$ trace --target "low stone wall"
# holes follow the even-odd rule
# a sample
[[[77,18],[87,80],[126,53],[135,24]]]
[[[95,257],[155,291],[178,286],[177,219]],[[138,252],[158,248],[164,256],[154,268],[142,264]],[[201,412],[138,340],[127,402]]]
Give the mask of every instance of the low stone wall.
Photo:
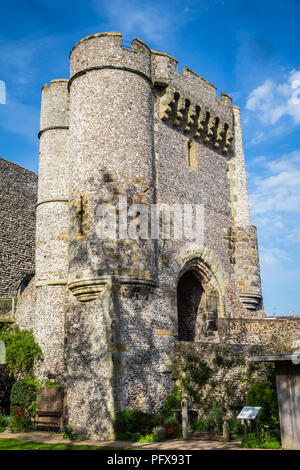
[[[300,316],[298,317],[287,317],[274,319],[262,318],[252,318],[248,319],[238,318],[220,318],[218,321],[218,328],[220,340],[222,342],[233,344],[246,344],[256,345],[260,344],[265,345],[269,345],[268,352],[273,353],[278,353],[291,352],[300,347],[300,344],[297,345],[297,341],[300,341]]]

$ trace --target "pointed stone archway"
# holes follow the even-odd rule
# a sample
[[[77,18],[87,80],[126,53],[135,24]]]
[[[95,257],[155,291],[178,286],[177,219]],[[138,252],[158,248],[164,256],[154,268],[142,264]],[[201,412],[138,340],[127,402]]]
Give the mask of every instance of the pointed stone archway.
[[[179,279],[177,287],[177,298],[178,320],[178,341],[194,341],[195,337],[196,328],[198,313],[200,307],[201,299],[203,292],[203,288],[199,278],[193,270],[188,270]]]
[[[217,332],[218,326],[218,317],[223,311],[223,299],[221,289],[218,280],[209,267],[201,258],[197,257],[188,259],[180,271],[177,278],[177,302],[178,324],[178,341],[200,341],[207,340],[209,336],[211,340],[218,340],[218,336]]]

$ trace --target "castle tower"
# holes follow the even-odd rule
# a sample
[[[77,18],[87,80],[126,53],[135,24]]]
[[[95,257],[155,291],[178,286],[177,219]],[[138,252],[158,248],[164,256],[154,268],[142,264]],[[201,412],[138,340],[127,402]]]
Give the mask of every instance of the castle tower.
[[[262,312],[262,299],[260,269],[257,240],[256,227],[251,225],[246,173],[241,124],[239,107],[233,105],[234,129],[234,152],[228,163],[231,192],[231,202],[233,222],[232,233],[233,252],[236,281],[236,288],[240,299],[245,309],[253,315],[257,315],[256,312]]]
[[[36,267],[36,300],[33,329],[45,359],[38,371],[40,379],[51,378],[65,385],[65,421],[83,433],[107,439],[113,437],[113,422],[116,411],[136,407],[145,412],[157,412],[173,388],[173,374],[178,342],[188,353],[192,344],[219,344],[223,334],[220,327],[237,317],[245,320],[262,314],[259,263],[255,228],[251,225],[239,110],[225,93],[217,96],[216,87],[187,67],[179,73],[176,59],[162,52],[151,51],[139,38],[125,44],[120,33],[101,33],[84,38],[75,45],[70,54],[71,80],[54,80],[42,90],[39,190],[37,212]],[[200,217],[202,224],[181,231],[186,209]],[[170,222],[156,211],[157,204],[170,207]],[[170,233],[152,233],[153,214],[160,229],[169,226]]]
[[[151,320],[148,299],[156,283],[155,241],[119,233],[127,224],[126,208],[135,204],[141,204],[141,211],[154,202],[154,161],[152,113],[151,50],[141,41],[135,38],[130,47],[123,48],[121,33],[102,33],[85,38],[75,45],[70,55],[71,68],[70,91],[70,205],[69,248],[69,269],[68,286],[71,293],[66,325],[67,333],[67,363],[68,411],[70,420],[83,428],[89,420],[92,432],[108,435],[111,431],[111,420],[115,410],[128,407],[135,394],[145,410],[149,409],[149,398],[134,383],[137,371],[143,366],[143,350],[149,353],[151,346],[148,333]],[[115,235],[105,238],[106,221],[102,219],[104,212],[110,209],[118,220]],[[88,403],[92,398],[98,411],[93,422],[87,417],[88,407],[78,417],[78,400]],[[137,207],[130,215],[134,229],[138,212]],[[99,421],[99,408],[104,419]]]
[[[36,238],[36,301],[34,325],[35,337],[43,351],[44,361],[39,368],[39,379],[54,379],[61,383],[64,375],[64,316],[68,261],[68,191],[69,157],[69,96],[67,86],[69,80],[52,80],[50,86],[44,85],[42,92],[42,100],[39,138],[40,142],[39,169]]]

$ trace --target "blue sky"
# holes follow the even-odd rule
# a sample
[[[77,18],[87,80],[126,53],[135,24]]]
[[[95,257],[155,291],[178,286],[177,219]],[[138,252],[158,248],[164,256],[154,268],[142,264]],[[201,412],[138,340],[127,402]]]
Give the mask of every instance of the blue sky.
[[[299,44],[300,0],[270,0],[246,2],[238,0],[174,0],[137,1],[115,0],[106,1],[96,0],[30,0],[0,2],[0,80],[6,85],[6,104],[0,104],[0,156],[36,172],[38,168],[38,143],[40,91],[43,84],[55,78],[69,77],[68,53],[78,40],[92,33],[104,31],[121,31],[124,39],[130,41],[135,37],[140,37],[153,49],[165,51],[177,58],[180,70],[186,65],[217,86],[219,95],[223,90],[232,96],[235,104],[241,107],[245,152],[252,212],[252,223],[257,226],[265,308],[267,314],[288,315],[300,313],[300,110],[300,65]]]

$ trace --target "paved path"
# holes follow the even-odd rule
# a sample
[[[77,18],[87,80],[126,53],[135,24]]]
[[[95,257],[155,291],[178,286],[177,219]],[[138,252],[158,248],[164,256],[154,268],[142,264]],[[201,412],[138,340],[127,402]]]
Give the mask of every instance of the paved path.
[[[42,443],[53,444],[94,445],[123,449],[122,448],[142,449],[171,450],[216,450],[220,449],[229,450],[242,450],[239,446],[240,441],[236,440],[228,443],[216,441],[193,439],[186,441],[177,439],[169,440],[157,443],[137,443],[121,441],[102,441],[89,439],[85,441],[72,441],[65,439],[63,439],[61,434],[54,433],[40,432],[16,433],[11,433],[7,431],[0,433],[0,438],[15,439]]]

